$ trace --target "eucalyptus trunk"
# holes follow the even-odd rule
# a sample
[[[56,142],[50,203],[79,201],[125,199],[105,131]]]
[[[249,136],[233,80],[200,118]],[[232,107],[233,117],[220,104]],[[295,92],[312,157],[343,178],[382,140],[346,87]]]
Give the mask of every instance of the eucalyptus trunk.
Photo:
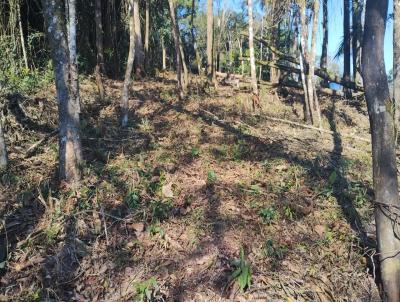
[[[383,285],[382,300],[390,302],[400,302],[400,244],[398,215],[400,214],[399,208],[398,185],[396,161],[393,101],[389,94],[384,58],[384,41],[388,4],[388,0],[367,0],[366,9],[366,21],[363,41],[362,60],[364,86],[370,121],[372,139],[373,181],[375,204],[375,214],[378,249],[378,253],[380,261],[381,280]]]
[[[122,128],[127,127],[128,123],[129,103],[129,90],[132,80],[132,74],[135,56],[135,44],[136,40],[135,31],[134,3],[134,1],[136,0],[128,0],[129,6],[129,35],[130,39],[129,44],[129,50],[127,62],[126,67],[125,75],[122,92],[121,105],[121,124]]]
[[[150,7],[149,9],[150,4],[150,0],[145,0],[145,41],[144,46],[145,56],[146,68],[149,69],[150,58],[149,57],[149,47],[150,21],[150,11],[149,13]]]
[[[197,43],[195,35],[194,18],[196,10],[195,5],[195,1],[197,0],[192,0],[191,22],[191,33],[193,48],[195,54],[197,67],[198,69],[198,74],[200,75],[202,74],[201,67],[201,60],[197,45]]]
[[[163,35],[161,38],[162,57],[162,69],[164,72],[167,68],[166,64],[167,60],[167,56],[165,44]]]
[[[207,45],[206,49],[207,57],[207,64],[206,69],[207,75],[210,80],[213,79],[214,68],[213,59],[213,0],[207,0]]]
[[[249,45],[250,59],[251,79],[251,83],[252,87],[253,95],[258,97],[259,93],[258,91],[257,78],[256,68],[255,61],[254,45],[253,36],[253,4],[252,0],[248,0],[248,14],[249,22],[248,26],[249,34]]]
[[[51,46],[54,70],[58,103],[59,121],[59,169],[60,179],[69,184],[74,185],[78,183],[80,178],[80,169],[82,162],[82,156],[79,125],[79,106],[71,95],[72,90],[68,80],[70,75],[67,38],[64,33],[65,23],[63,15],[62,4],[61,0],[42,0],[44,18],[46,22],[46,32]],[[70,33],[70,41],[76,37]]]
[[[142,38],[141,27],[140,19],[139,0],[134,0],[133,12],[134,16],[134,20],[135,42],[135,73],[138,77],[142,77],[144,74],[144,54]]]
[[[344,0],[343,28],[343,32],[344,42],[343,46],[344,66],[343,78],[347,81],[350,81],[351,58],[351,45],[350,24],[350,0]],[[350,91],[347,89],[345,89],[346,94],[349,95]]]
[[[394,14],[393,35],[393,95],[395,102],[395,122],[398,133],[400,130],[400,72],[400,0],[393,0],[394,9],[393,16]]]

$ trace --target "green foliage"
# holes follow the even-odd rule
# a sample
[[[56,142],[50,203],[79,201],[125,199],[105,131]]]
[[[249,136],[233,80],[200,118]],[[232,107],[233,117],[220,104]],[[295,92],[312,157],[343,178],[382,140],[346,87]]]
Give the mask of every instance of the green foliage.
[[[249,263],[245,260],[244,251],[242,247],[240,253],[240,258],[233,261],[232,260],[232,265],[235,269],[233,273],[231,274],[230,279],[236,281],[241,291],[243,292],[251,286],[252,271]]]
[[[209,170],[207,174],[207,183],[210,184],[214,184],[217,180],[217,176],[214,170]]]
[[[154,221],[162,221],[168,218],[171,210],[172,209],[172,205],[170,201],[166,202],[159,201],[155,200],[150,201],[151,216],[151,220]]]
[[[265,208],[260,210],[259,214],[263,221],[263,223],[270,225],[278,216],[278,215],[275,209],[271,207],[267,208]]]
[[[270,239],[266,241],[263,247],[263,252],[266,257],[272,258],[278,260],[282,260],[284,255],[284,249],[280,247],[276,247],[273,242],[274,241]]]
[[[128,206],[128,208],[132,210],[136,210],[139,207],[140,203],[140,197],[138,193],[134,191],[130,191],[124,199],[124,203]]]
[[[291,208],[291,207],[287,205],[287,206],[284,207],[284,213],[285,217],[291,220],[293,220],[295,212],[294,214],[294,212]]]
[[[368,202],[367,189],[361,185],[357,183],[352,183],[349,185],[348,192],[352,198],[354,203],[356,207],[362,207]]]
[[[197,146],[193,146],[191,150],[191,156],[194,157],[199,157],[200,155],[200,148]]]
[[[141,282],[135,284],[136,294],[134,298],[134,302],[139,302],[152,301],[158,291],[158,284],[155,278],[153,277],[145,281]]]

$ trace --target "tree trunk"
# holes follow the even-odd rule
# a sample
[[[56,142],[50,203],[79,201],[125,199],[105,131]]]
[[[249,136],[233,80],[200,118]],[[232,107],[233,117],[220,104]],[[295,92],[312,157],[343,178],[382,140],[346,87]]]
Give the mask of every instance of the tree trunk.
[[[243,55],[243,43],[241,38],[238,38],[239,50],[240,57],[244,56]],[[244,75],[244,61],[241,61],[241,75]]]
[[[28,61],[24,35],[23,30],[22,22],[21,18],[20,5],[20,0],[17,0],[16,3],[16,10],[17,14],[18,22],[20,37],[21,46],[23,54],[23,57],[26,70],[27,69],[29,69]]]
[[[251,80],[253,95],[257,97],[259,95],[257,83],[257,78],[255,62],[254,44],[253,41],[253,4],[252,0],[248,0],[248,11],[249,23],[248,27],[249,31],[249,42],[250,62],[251,76]]]
[[[301,31],[300,36],[300,52],[299,50],[301,76],[304,93],[304,118],[307,123],[312,122],[311,105],[312,104],[309,95],[308,83],[307,78],[305,71],[307,63],[307,34],[308,30],[307,23],[306,9],[305,4],[301,7],[300,12]]]
[[[264,16],[265,18],[264,14],[262,18],[261,31],[261,38],[263,38],[264,32]],[[263,43],[260,42],[260,59],[262,62],[263,58]],[[260,65],[259,72],[259,78],[260,82],[262,79],[262,75],[263,67],[264,66]]]
[[[0,121],[0,171],[3,171],[7,169],[8,161],[6,145],[1,119]]]
[[[68,14],[68,45],[69,61],[70,83],[70,88],[71,98],[75,105],[78,110],[78,115],[80,112],[80,105],[79,84],[79,80],[77,64],[77,50],[76,37],[77,33],[76,24],[77,20],[76,15],[76,0],[67,0]]]
[[[42,3],[44,11],[44,16],[47,26],[47,34],[52,49],[52,53],[58,102],[59,120],[59,161],[60,179],[65,180],[68,184],[73,185],[77,184],[80,178],[80,167],[82,163],[82,155],[79,128],[79,107],[70,94],[69,80],[69,64],[67,40],[64,33],[64,23],[62,9],[62,0],[43,0]],[[77,37],[70,34],[71,41]]]
[[[164,72],[167,68],[166,64],[167,58],[165,57],[167,57],[165,45],[164,41],[164,37],[162,36],[161,35],[161,39],[162,55],[162,69]]]
[[[318,123],[318,125],[321,129],[322,124],[321,123],[321,114],[319,110],[319,102],[317,96],[315,92],[315,81],[314,77],[315,65],[315,60],[316,52],[315,54],[316,46],[316,42],[318,26],[319,8],[319,1],[314,1],[313,14],[313,24],[311,40],[311,48],[309,54],[309,58],[308,62],[309,66],[308,75],[308,83],[307,85],[309,98],[310,100],[311,110],[313,118],[313,122],[314,124]]]
[[[343,47],[344,65],[344,69],[343,78],[346,80],[350,80],[350,70],[351,66],[350,62],[351,57],[350,55],[351,49],[351,45],[350,40],[351,42],[350,29],[350,0],[344,0],[344,10],[343,29],[344,43]],[[348,95],[350,91],[346,89],[346,91]]]
[[[146,68],[149,69],[150,58],[149,55],[149,39],[150,17],[149,8],[150,4],[150,0],[145,0],[145,46],[144,44],[145,58]]]
[[[135,42],[135,73],[138,77],[142,77],[144,74],[144,55],[142,38],[141,29],[140,17],[139,4],[139,0],[134,0],[133,12],[134,16],[134,20]]]
[[[323,30],[323,34],[322,49],[320,63],[320,68],[324,70],[327,70],[328,60],[328,51],[327,53],[328,45],[328,40],[329,36],[328,27],[328,0],[323,0],[323,20],[322,24]],[[328,87],[328,83],[325,81],[321,81],[321,86]]]
[[[362,5],[360,0],[352,0],[352,18],[353,26],[352,51],[353,55],[352,59],[353,71],[353,81],[357,83],[358,77],[357,77],[359,69],[358,67],[359,59],[359,54],[360,38]]]
[[[180,48],[180,40],[179,35],[178,26],[176,21],[175,12],[174,0],[168,0],[169,4],[169,8],[171,21],[172,31],[174,42],[177,67],[176,65],[177,73],[178,88],[179,94],[179,98],[182,99],[186,96],[186,92],[185,87],[183,82],[183,75],[182,77],[183,69],[182,58]]]
[[[198,74],[201,75],[201,61],[199,52],[197,47],[197,43],[195,35],[194,21],[195,11],[196,13],[195,1],[197,0],[192,0],[191,22],[191,33],[193,48],[195,54],[197,67],[198,69]]]
[[[129,50],[124,81],[122,93],[121,104],[121,124],[122,128],[127,127],[128,123],[129,103],[129,89],[131,84],[132,78],[132,74],[135,56],[135,44],[136,40],[135,29],[134,4],[134,0],[129,0],[129,33],[130,35]]]
[[[182,78],[183,76],[182,83],[184,91],[187,91],[189,81],[188,78],[188,70],[185,57],[182,40],[180,34],[179,26],[177,24],[177,30],[179,41],[179,49],[181,57],[182,67],[183,67],[183,71]],[[176,17],[176,14],[175,15]]]
[[[393,0],[394,10],[393,39],[393,95],[395,102],[395,122],[398,133],[400,130],[400,0]]]
[[[400,302],[400,246],[398,218],[399,212],[398,182],[397,177],[394,124],[392,101],[389,92],[384,60],[384,39],[388,6],[388,0],[367,0],[362,55],[363,77],[370,121],[372,140],[373,174],[373,179],[375,202],[375,214],[378,248],[378,253],[380,260],[381,277],[383,286],[382,301]]]
[[[102,14],[102,0],[95,0],[95,15],[96,37],[96,43],[97,59],[97,63],[95,71],[96,81],[99,93],[101,100],[104,100],[105,95],[103,82],[102,75],[105,72],[104,63],[103,37]]]
[[[213,63],[213,14],[213,0],[207,0],[207,50],[206,48],[207,56],[207,64],[206,69],[207,75],[210,80],[212,80],[213,76],[213,72],[214,68]]]

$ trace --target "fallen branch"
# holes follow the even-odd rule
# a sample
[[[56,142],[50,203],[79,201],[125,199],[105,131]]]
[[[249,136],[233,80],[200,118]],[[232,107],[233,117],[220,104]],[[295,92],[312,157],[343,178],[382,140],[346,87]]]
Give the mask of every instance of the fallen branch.
[[[38,148],[48,140],[53,137],[57,135],[59,131],[60,130],[56,129],[45,136],[37,142],[30,147],[28,149],[25,154],[25,158],[29,157],[35,153]]]

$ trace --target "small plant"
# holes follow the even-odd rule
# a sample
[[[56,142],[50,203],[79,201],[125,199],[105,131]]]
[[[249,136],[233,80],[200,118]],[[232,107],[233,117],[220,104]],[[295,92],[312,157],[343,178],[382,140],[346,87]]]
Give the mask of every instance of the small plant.
[[[233,261],[232,264],[235,268],[234,272],[230,275],[230,280],[235,280],[238,284],[241,291],[243,292],[250,287],[251,283],[252,272],[250,266],[245,259],[244,252],[243,248],[241,248],[240,254],[240,258]]]
[[[293,220],[294,216],[294,213],[290,206],[289,207],[288,205],[284,207],[284,216],[289,219],[292,220]]]
[[[270,239],[266,241],[263,248],[263,252],[266,257],[273,258],[277,260],[282,260],[283,258],[283,254],[284,250],[282,248],[274,246],[273,240]]]
[[[130,210],[134,210],[138,208],[140,204],[140,197],[136,192],[132,191],[131,193],[130,191],[124,199],[124,202],[128,207]]]
[[[194,157],[199,157],[200,155],[200,148],[197,146],[193,146],[191,150],[191,156]]]
[[[352,184],[350,185],[348,190],[350,195],[354,199],[354,203],[356,207],[362,207],[366,204],[368,200],[367,195],[367,190],[366,188],[361,186],[360,184],[356,183],[357,184]]]
[[[158,284],[155,278],[153,277],[145,281],[138,283],[135,284],[136,292],[136,294],[133,301],[137,302],[152,301],[155,297],[158,291]]]
[[[207,183],[210,184],[214,184],[217,180],[217,176],[215,172],[216,171],[210,170],[209,170],[207,174]]]
[[[150,205],[152,216],[152,221],[162,221],[168,218],[170,212],[172,208],[172,206],[171,202],[163,202],[155,200],[154,200],[152,201],[151,201]]]
[[[259,214],[263,221],[263,223],[270,225],[277,217],[277,213],[275,209],[271,207],[267,208],[265,208],[260,210]]]

